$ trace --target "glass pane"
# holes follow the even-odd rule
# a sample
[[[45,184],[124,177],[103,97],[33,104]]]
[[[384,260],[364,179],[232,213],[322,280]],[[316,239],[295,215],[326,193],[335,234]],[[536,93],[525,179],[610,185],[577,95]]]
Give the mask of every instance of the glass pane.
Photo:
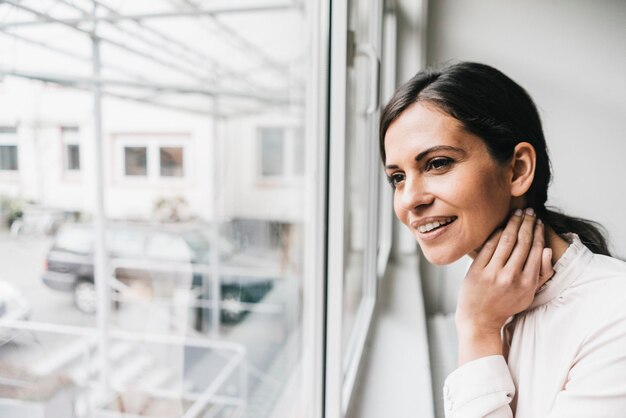
[[[80,149],[79,145],[75,145],[67,145],[67,170],[80,170]]]
[[[10,170],[14,171],[18,169],[17,156],[17,145],[0,145],[0,170]]]
[[[125,169],[125,176],[147,176],[147,147],[124,147]]]
[[[183,156],[183,147],[160,147],[160,175],[164,177],[181,177],[184,175]]]
[[[285,143],[284,130],[280,128],[262,128],[260,132],[261,164],[261,175],[266,176],[279,176],[284,174],[284,151]]]
[[[48,23],[22,26],[16,36],[0,36],[0,54],[16,74],[2,78],[0,105],[4,121],[19,121],[19,158],[26,169],[0,177],[0,317],[19,321],[0,328],[0,415],[27,417],[115,418],[162,417],[289,417],[273,412],[280,401],[286,410],[301,411],[298,394],[302,388],[300,374],[303,303],[305,195],[302,189],[258,181],[260,175],[281,176],[291,169],[291,152],[283,129],[263,129],[269,126],[305,126],[309,61],[309,4],[241,9],[240,2],[227,13],[188,13],[201,5],[167,1],[125,2],[98,0],[96,14],[118,18],[98,20],[96,37],[54,21],[91,17],[94,5],[88,2],[30,2],[28,8],[53,19]],[[18,168],[16,129],[0,130],[0,165]],[[0,3],[0,15],[7,26],[33,17],[22,2]],[[99,80],[100,106],[93,106],[97,97],[85,80]],[[86,176],[58,175],[59,171],[87,169]],[[94,73],[92,54],[99,54],[100,70]],[[98,191],[105,197],[101,205],[94,199]],[[121,17],[143,15],[142,20]]]

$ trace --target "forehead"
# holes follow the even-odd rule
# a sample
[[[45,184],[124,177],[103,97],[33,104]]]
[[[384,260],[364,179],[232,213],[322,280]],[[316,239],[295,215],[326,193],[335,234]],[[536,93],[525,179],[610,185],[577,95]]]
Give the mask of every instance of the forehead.
[[[482,145],[482,141],[472,134],[466,131],[458,120],[447,114],[433,105],[419,102],[411,105],[389,126],[385,136],[385,149],[387,164],[403,157],[413,158],[413,154],[418,153],[434,146],[447,145],[470,151]]]

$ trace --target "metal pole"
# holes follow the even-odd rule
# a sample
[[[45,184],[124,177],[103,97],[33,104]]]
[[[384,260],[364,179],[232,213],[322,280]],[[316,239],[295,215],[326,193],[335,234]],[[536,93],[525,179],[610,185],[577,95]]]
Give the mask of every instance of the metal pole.
[[[105,221],[104,198],[104,176],[102,128],[102,96],[100,83],[96,82],[93,86],[94,137],[93,158],[95,165],[94,185],[96,193],[96,198],[94,214],[94,227],[95,231],[94,250],[94,276],[97,298],[97,326],[99,333],[98,345],[99,351],[99,364],[98,399],[102,399],[103,395],[107,392],[109,385],[109,371],[108,352],[109,346],[108,325],[110,313],[110,298],[108,280],[107,258],[105,246]],[[93,65],[92,70],[94,79],[99,81],[101,68],[100,59],[100,40],[96,35],[97,21],[94,21],[92,40],[92,57]],[[97,14],[97,6],[94,6],[93,15]]]
[[[222,157],[221,153],[222,149],[219,145],[220,136],[219,125],[222,121],[221,118],[212,118],[213,128],[213,134],[211,140],[212,148],[211,152],[212,156],[212,183],[213,203],[211,223],[211,244],[210,248],[211,254],[211,287],[212,312],[211,317],[212,321],[211,334],[215,338],[219,337],[220,329],[221,312],[220,308],[222,296],[221,293],[221,287],[219,245],[219,226],[218,222],[219,218],[218,214],[220,206],[220,182],[221,178],[220,173],[220,161]],[[220,106],[216,97],[213,101],[214,111]]]

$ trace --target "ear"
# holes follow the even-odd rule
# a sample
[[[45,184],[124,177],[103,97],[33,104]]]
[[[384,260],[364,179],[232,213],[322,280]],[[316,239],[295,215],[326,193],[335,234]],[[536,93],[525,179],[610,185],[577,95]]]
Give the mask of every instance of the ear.
[[[521,197],[528,191],[533,181],[534,177],[536,162],[536,153],[534,148],[529,142],[521,142],[516,145],[514,151],[511,163],[512,175],[510,187],[511,189],[511,196],[516,197]]]

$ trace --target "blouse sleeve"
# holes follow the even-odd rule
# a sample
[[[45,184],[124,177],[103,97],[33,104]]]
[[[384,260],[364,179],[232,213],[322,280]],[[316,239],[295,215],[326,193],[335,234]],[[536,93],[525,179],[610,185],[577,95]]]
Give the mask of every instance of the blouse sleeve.
[[[513,415],[509,405],[515,394],[515,387],[506,362],[502,355],[494,355],[477,359],[467,363],[452,372],[447,378],[443,388],[444,396],[445,414],[446,418],[511,418]]]

